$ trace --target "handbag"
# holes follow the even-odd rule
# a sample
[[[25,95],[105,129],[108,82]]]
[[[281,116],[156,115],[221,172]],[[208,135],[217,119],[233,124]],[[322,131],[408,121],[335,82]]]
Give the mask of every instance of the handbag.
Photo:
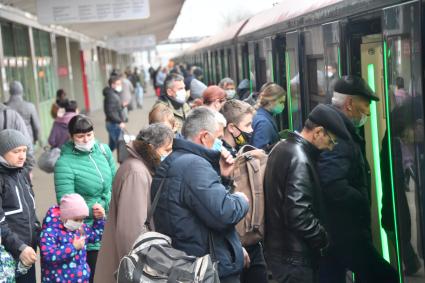
[[[55,166],[56,163],[60,156],[61,151],[60,148],[54,147],[56,148],[53,148],[45,147],[43,152],[38,159],[37,163],[39,168],[45,172],[48,173],[53,173]]]
[[[135,136],[130,134],[126,129],[122,129],[122,130],[117,142],[117,157],[118,161],[120,164],[124,162],[127,158],[129,154],[128,153],[127,148],[127,144],[132,141],[135,140],[136,137]]]
[[[4,246],[0,244],[0,282],[9,283],[15,282],[15,262],[13,258],[10,254],[10,253],[5,250]]]

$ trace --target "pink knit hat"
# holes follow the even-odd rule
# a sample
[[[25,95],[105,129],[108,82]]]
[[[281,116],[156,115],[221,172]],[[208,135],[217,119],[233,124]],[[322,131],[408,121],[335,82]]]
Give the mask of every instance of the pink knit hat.
[[[60,207],[61,218],[65,219],[69,219],[82,218],[89,216],[89,209],[85,201],[81,196],[81,195],[75,193],[73,194],[67,194],[65,195],[61,198]]]

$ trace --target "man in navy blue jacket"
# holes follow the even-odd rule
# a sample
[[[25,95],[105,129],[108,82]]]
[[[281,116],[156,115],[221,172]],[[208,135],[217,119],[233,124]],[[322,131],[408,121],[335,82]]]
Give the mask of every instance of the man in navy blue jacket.
[[[239,274],[242,270],[244,263],[244,253],[234,226],[247,214],[249,206],[247,197],[242,193],[230,194],[224,185],[229,181],[228,177],[233,169],[233,159],[229,152],[222,149],[220,137],[224,134],[217,121],[217,114],[205,107],[200,107],[192,110],[188,115],[183,125],[182,132],[185,139],[175,139],[173,145],[173,153],[165,159],[157,170],[152,183],[152,199],[154,199],[162,180],[165,179],[158,205],[154,214],[155,230],[170,236],[174,247],[191,255],[200,256],[210,253],[208,241],[211,234],[214,245],[214,249],[218,262],[218,270],[221,282],[239,282]]]

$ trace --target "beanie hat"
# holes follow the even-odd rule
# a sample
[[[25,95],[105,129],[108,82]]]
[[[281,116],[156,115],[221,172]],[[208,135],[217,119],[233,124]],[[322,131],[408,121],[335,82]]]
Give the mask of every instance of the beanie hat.
[[[6,129],[1,131],[0,132],[0,155],[3,156],[8,152],[13,149],[21,146],[25,146],[29,147],[30,143],[29,139],[26,137],[20,132],[16,130],[12,129]]]
[[[193,99],[200,98],[201,98],[204,91],[207,87],[205,84],[200,81],[196,79],[192,79],[191,83],[190,84],[190,95]]]
[[[9,88],[9,93],[12,95],[18,95],[23,94],[23,87],[20,81],[14,81],[10,83]]]
[[[67,219],[82,218],[89,216],[89,209],[85,201],[82,197],[81,195],[75,193],[73,194],[67,194],[62,197],[60,203],[60,210],[61,216],[63,219]]]

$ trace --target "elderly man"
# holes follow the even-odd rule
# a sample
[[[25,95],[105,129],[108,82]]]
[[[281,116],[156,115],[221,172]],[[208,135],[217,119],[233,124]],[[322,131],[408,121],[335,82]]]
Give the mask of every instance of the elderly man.
[[[351,136],[349,140],[339,142],[331,152],[322,153],[318,165],[318,169],[323,191],[323,195],[326,211],[329,218],[327,229],[332,239],[328,255],[324,259],[320,275],[322,283],[336,283],[345,282],[346,270],[352,270],[356,276],[356,282],[379,283],[387,283],[398,282],[396,271],[382,257],[373,246],[371,231],[370,199],[371,179],[369,165],[363,154],[365,143],[363,139],[359,134],[359,128],[365,124],[370,113],[369,102],[379,100],[363,79],[355,76],[345,76],[336,81],[332,101],[332,105],[344,122],[344,126]]]
[[[328,245],[328,238],[324,225],[323,205],[321,199],[321,189],[316,170],[316,164],[321,151],[332,150],[337,140],[348,139],[349,136],[344,127],[342,119],[330,106],[320,104],[313,109],[308,118],[301,133],[289,133],[288,138],[280,143],[271,151],[266,170],[264,185],[266,201],[266,237],[265,242],[268,255],[267,260],[274,277],[279,283],[309,283],[318,282],[318,264]]]
[[[174,247],[191,255],[200,256],[210,253],[209,246],[209,238],[214,242],[214,249],[218,262],[218,270],[221,282],[239,282],[239,274],[242,270],[244,263],[244,252],[234,226],[246,215],[249,207],[247,197],[242,193],[230,194],[222,183],[228,182],[228,177],[233,169],[233,159],[229,152],[221,148],[222,129],[219,125],[216,114],[211,110],[205,107],[199,107],[192,110],[188,115],[182,129],[182,133],[185,139],[175,139],[173,145],[173,152],[164,160],[156,171],[151,187],[153,200],[157,193],[161,182],[164,180],[157,208],[154,214],[155,229],[159,232],[170,236]]]
[[[179,133],[181,130],[183,123],[186,118],[186,114],[190,111],[190,106],[186,102],[187,97],[185,89],[184,79],[183,76],[176,74],[171,74],[166,77],[164,84],[164,91],[158,99],[157,103],[162,103],[166,105],[172,109],[176,120],[176,128]]]
[[[236,93],[235,89],[235,85],[234,81],[230,78],[226,77],[227,78],[223,78],[219,83],[219,87],[223,89],[226,93],[226,98],[229,99],[229,100],[234,98]]]
[[[10,83],[9,88],[10,96],[9,100],[6,104],[11,108],[15,110],[20,114],[24,121],[31,139],[32,144],[34,144],[38,141],[40,132],[40,121],[35,107],[33,103],[25,101],[23,95],[24,90],[22,84],[18,81],[14,81]]]

